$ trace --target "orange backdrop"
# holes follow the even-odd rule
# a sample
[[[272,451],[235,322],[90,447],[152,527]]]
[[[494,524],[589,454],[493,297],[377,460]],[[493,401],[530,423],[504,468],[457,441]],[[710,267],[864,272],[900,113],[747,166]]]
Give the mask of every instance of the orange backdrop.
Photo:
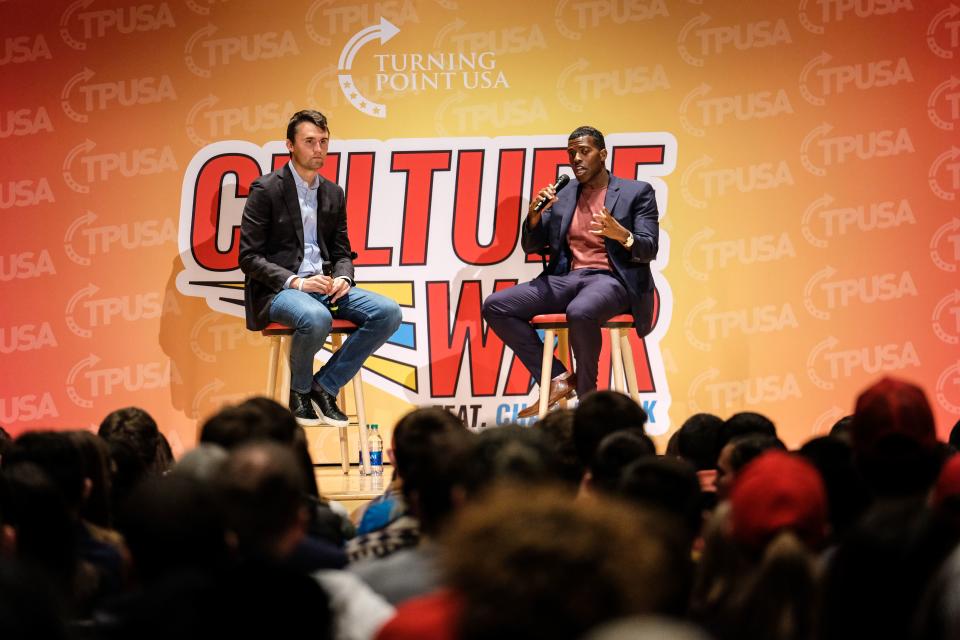
[[[368,252],[359,280],[407,282],[404,313],[411,327],[378,371],[367,372],[369,415],[386,425],[415,403],[449,404],[490,424],[528,400],[528,385],[515,397],[505,396],[510,355],[495,359],[495,395],[480,402],[462,379],[454,394],[430,396],[424,316],[431,282],[442,272],[454,304],[472,278],[485,296],[495,283],[482,269],[446,264],[451,216],[454,170],[470,160],[469,148],[486,150],[479,222],[491,226],[496,203],[505,204],[497,225],[513,225],[524,207],[497,193],[496,153],[522,148],[522,199],[538,188],[531,165],[534,150],[560,144],[574,126],[590,122],[626,145],[661,144],[673,159],[634,174],[657,182],[663,232],[658,281],[667,305],[647,354],[661,408],[657,433],[671,430],[692,412],[760,411],[773,417],[794,446],[851,411],[856,392],[883,374],[917,381],[927,390],[943,436],[960,416],[960,210],[960,79],[960,10],[945,0],[798,0],[752,3],[686,0],[568,0],[514,3],[431,0],[244,2],[238,0],[26,2],[0,1],[0,279],[2,283],[0,423],[9,429],[90,427],[114,408],[135,403],[152,412],[178,452],[195,443],[197,422],[223,404],[262,390],[266,345],[237,318],[177,283],[186,267],[182,230],[193,192],[191,164],[219,149],[257,149],[260,171],[268,170],[290,112],[309,105],[327,113],[344,162],[332,176],[346,186],[347,160],[375,156],[373,203],[365,223],[352,203],[351,224],[368,224],[369,248],[392,248],[391,258]],[[433,194],[427,270],[403,264],[398,220],[413,206],[389,154],[418,148],[458,152]],[[227,255],[248,177],[225,177],[215,212],[216,245]],[[516,247],[495,266],[506,281],[535,273]],[[449,343],[464,372],[483,345],[466,337]],[[476,237],[490,243],[490,233],[478,227]]]

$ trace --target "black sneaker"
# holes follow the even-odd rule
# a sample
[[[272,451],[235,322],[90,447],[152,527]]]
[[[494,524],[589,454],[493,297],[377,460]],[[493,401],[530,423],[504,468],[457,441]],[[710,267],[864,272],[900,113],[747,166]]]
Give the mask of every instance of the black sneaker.
[[[317,384],[313,384],[310,394],[310,397],[313,401],[321,422],[331,426],[340,427],[347,427],[349,423],[349,419],[338,407],[336,401],[336,397],[330,394]]]
[[[311,400],[311,394],[307,393],[301,393],[291,390],[290,394],[289,407],[298,424],[302,426],[316,426],[321,424],[321,420],[314,409]]]

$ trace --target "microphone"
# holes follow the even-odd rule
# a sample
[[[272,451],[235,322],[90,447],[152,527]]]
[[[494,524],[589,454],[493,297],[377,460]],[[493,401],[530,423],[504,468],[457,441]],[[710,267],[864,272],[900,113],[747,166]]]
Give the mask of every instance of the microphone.
[[[557,181],[553,186],[554,190],[558,193],[560,191],[569,183],[570,179],[568,175],[564,174],[559,177]],[[535,204],[533,210],[535,212],[540,212],[549,200],[545,198],[540,198]]]

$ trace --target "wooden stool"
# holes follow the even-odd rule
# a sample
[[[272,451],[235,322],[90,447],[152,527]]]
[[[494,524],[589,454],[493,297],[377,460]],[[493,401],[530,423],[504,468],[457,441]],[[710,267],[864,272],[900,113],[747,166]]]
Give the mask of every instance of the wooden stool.
[[[639,404],[640,399],[632,350],[629,340],[629,330],[634,329],[634,320],[631,314],[622,314],[612,317],[602,325],[602,330],[610,332],[611,357],[614,382],[613,389],[628,395]],[[530,322],[534,328],[544,330],[538,418],[543,418],[548,411],[549,391],[551,379],[554,336],[559,336],[559,354],[568,371],[571,370],[568,337],[568,324],[566,314],[541,314],[532,318]],[[561,406],[566,407],[566,400],[561,400]]]
[[[289,364],[290,350],[295,329],[279,323],[271,323],[261,333],[270,340],[267,383],[265,394],[286,407],[289,400],[291,374]],[[350,426],[357,426],[359,435],[362,460],[365,475],[370,475],[367,426],[361,376],[359,370],[352,380],[353,397],[356,414],[347,414],[350,420],[347,426],[339,428],[341,455],[341,463],[344,475],[349,473],[350,461],[348,446],[348,430]],[[359,328],[353,322],[334,318],[329,336],[333,352],[337,351],[342,345],[343,336],[354,332]],[[346,395],[345,388],[341,388],[338,393],[338,404],[342,409],[346,410]],[[318,425],[324,427],[329,425]]]

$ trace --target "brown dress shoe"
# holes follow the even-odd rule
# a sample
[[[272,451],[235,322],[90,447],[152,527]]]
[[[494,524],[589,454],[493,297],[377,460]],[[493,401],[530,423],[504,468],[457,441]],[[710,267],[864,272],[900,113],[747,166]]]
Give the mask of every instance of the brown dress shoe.
[[[575,373],[568,372],[564,372],[551,380],[549,391],[548,407],[558,402],[562,399],[568,398],[574,394],[576,389],[576,378]],[[523,409],[517,414],[518,418],[528,418],[537,415],[539,411],[539,397],[537,400]]]

